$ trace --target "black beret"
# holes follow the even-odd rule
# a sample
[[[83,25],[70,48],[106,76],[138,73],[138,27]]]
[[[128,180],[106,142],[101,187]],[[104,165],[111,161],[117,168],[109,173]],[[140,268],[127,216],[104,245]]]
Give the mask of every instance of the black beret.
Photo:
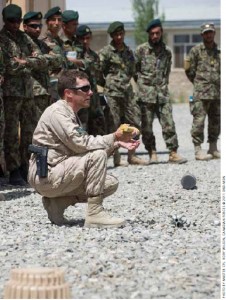
[[[73,10],[67,10],[63,12],[62,15],[62,20],[65,24],[66,23],[73,20],[78,20],[79,16],[78,12]]]
[[[44,17],[44,19],[47,19],[54,15],[62,15],[62,11],[61,11],[60,7],[56,6],[57,7],[54,7],[47,11]]]
[[[4,8],[2,11],[2,15],[4,19],[11,19],[9,18],[21,19],[22,15],[22,11],[21,7],[17,6],[19,5],[12,4],[10,4],[5,7]]]
[[[162,27],[162,23],[161,23],[160,19],[155,19],[151,21],[150,22],[147,27],[146,31],[149,32],[149,30],[155,27]]]
[[[107,31],[110,35],[111,34],[115,32],[120,30],[124,30],[124,24],[122,22],[116,21],[112,23],[111,23],[108,28]]]
[[[23,18],[23,22],[26,23],[30,20],[41,20],[42,18],[42,14],[43,13],[39,12],[30,11],[26,13]]]
[[[78,27],[76,31],[76,35],[77,37],[81,37],[86,35],[90,33],[91,35],[92,33],[92,32],[90,28],[86,25],[82,25],[78,26]]]

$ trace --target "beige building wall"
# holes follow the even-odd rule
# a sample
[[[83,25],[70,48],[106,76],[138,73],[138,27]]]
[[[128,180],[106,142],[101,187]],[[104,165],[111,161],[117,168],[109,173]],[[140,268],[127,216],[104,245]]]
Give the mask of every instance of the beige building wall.
[[[23,15],[27,12],[30,11],[41,11],[43,15],[48,11],[51,7],[58,6],[64,11],[66,7],[66,0],[7,0],[0,0],[0,4],[1,12],[6,5],[11,4],[15,4],[21,7]],[[2,28],[3,24],[2,20],[2,16],[1,14],[0,21],[0,28]]]

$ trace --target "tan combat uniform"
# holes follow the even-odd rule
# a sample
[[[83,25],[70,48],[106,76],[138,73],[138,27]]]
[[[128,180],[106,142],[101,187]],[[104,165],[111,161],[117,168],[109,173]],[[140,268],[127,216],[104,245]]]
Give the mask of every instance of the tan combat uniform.
[[[40,178],[36,174],[36,161],[34,153],[31,155],[28,179],[30,185],[34,188],[43,196],[51,198],[56,198],[64,196],[70,198],[74,197],[74,203],[87,201],[87,197],[94,197],[100,195],[107,196],[115,192],[118,186],[118,180],[114,177],[110,175],[106,175],[107,163],[107,156],[114,151],[114,138],[113,134],[95,137],[87,134],[83,129],[77,116],[65,100],[59,100],[47,108],[41,117],[34,132],[33,139],[33,144],[39,146],[48,146],[48,176],[45,178]]]

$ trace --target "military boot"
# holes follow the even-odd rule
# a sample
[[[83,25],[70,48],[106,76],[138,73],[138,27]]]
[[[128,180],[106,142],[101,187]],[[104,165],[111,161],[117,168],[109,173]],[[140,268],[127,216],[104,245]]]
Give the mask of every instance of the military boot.
[[[9,177],[9,184],[14,185],[26,187],[28,187],[28,185],[24,180],[21,175],[19,169],[14,169],[16,170],[11,171]]]
[[[178,154],[176,150],[172,150],[169,155],[169,163],[180,164],[186,163],[188,161],[186,160],[188,159],[184,158]]]
[[[128,166],[128,163],[126,162],[122,162],[121,159],[121,155],[118,149],[116,149],[113,155],[113,162],[115,167],[121,166],[124,167]]]
[[[102,205],[103,200],[103,196],[97,196],[95,197],[88,197],[88,205],[87,212],[85,220],[85,227],[109,228],[114,227],[119,227],[125,224],[125,222],[122,218],[112,217],[106,213]]]
[[[148,165],[149,163],[150,162],[141,159],[135,155],[135,150],[129,150],[128,153],[128,163],[134,165]]]
[[[28,171],[28,167],[24,164],[22,164],[19,168],[19,169],[21,176],[26,183],[27,181]]]
[[[150,150],[148,151],[150,159],[149,162],[151,164],[157,164],[158,162],[157,152],[154,150]]]
[[[209,145],[209,147],[208,154],[212,155],[212,158],[216,159],[220,159],[221,157],[221,155],[217,148],[217,143],[215,142],[211,142]]]
[[[202,150],[200,145],[195,145],[195,159],[198,160],[203,161],[207,161],[213,158],[212,154],[210,154],[204,153],[206,152]]]
[[[64,219],[64,212],[67,207],[75,204],[73,197],[64,197],[54,198],[42,197],[43,206],[44,208],[47,212],[49,220],[54,224],[60,226],[64,225],[69,224],[69,219],[68,221],[65,217]]]

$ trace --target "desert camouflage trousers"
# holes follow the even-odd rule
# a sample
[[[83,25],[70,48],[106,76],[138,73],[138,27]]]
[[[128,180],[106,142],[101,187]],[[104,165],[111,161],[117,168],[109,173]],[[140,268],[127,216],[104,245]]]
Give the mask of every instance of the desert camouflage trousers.
[[[36,174],[36,163],[33,157],[30,161],[28,180],[31,186],[43,196],[54,198],[62,197],[67,198],[74,197],[75,202],[86,202],[88,197],[103,195],[104,198],[114,193],[118,187],[118,181],[114,176],[106,174],[107,168],[107,155],[105,150],[96,150],[86,154],[83,156],[73,156],[61,162],[54,167],[49,167],[48,173],[48,177],[44,178],[40,178]]]
[[[2,151],[3,151],[4,137],[4,130],[5,126],[4,115],[4,109],[3,100],[1,96],[0,94],[0,156]]]
[[[201,145],[204,141],[204,133],[205,121],[207,115],[208,117],[208,138],[207,142],[211,143],[212,142],[216,142],[220,134],[221,118],[221,109],[220,100],[197,100],[197,98],[194,102],[190,102],[190,111],[193,117],[193,120],[191,132],[192,140],[195,145]]]
[[[172,110],[172,106],[169,102],[161,104],[155,103],[147,103],[139,102],[141,110],[141,126],[142,140],[145,146],[146,150],[150,151],[151,150],[156,150],[156,146],[155,137],[153,133],[153,123],[155,115],[156,115],[161,125],[162,129],[162,134],[167,147],[170,151],[178,149],[178,140],[176,132],[175,125],[173,118]]]
[[[30,155],[28,152],[28,145],[31,143],[32,139],[33,132],[37,123],[36,116],[36,108],[33,99],[17,97],[3,97],[4,104],[5,118],[5,128],[4,143],[6,166],[8,171],[11,171],[20,167],[21,165],[28,166],[29,159]]]

